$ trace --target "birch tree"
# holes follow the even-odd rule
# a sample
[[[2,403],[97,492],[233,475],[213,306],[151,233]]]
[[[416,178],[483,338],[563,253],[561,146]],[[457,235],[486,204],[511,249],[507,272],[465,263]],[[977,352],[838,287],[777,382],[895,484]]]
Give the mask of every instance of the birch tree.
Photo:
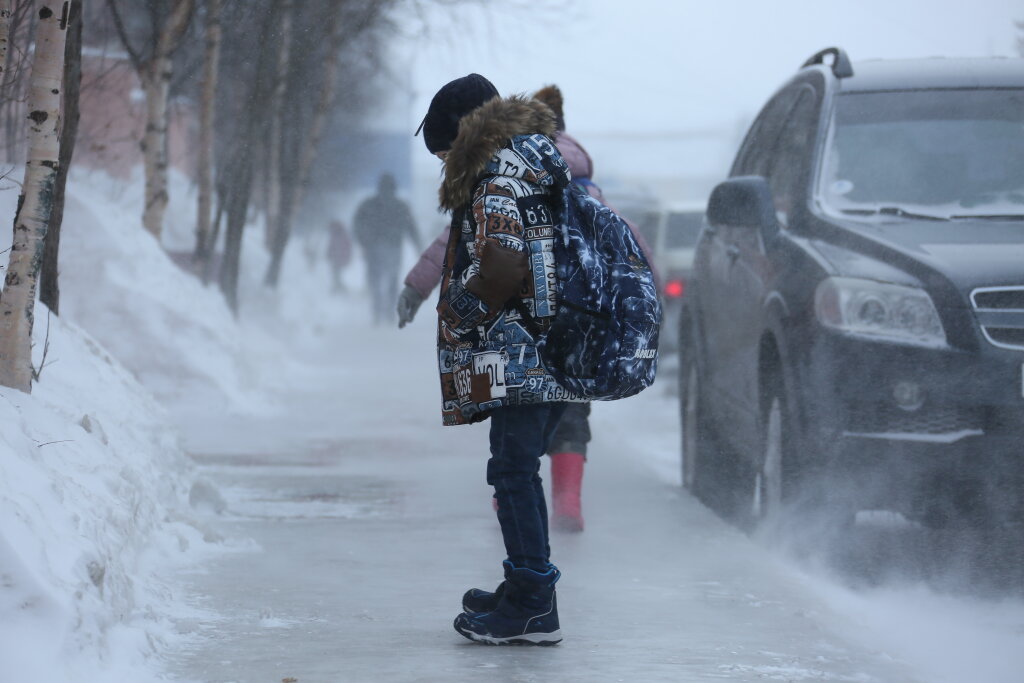
[[[189,25],[195,0],[172,0],[169,7],[157,0],[147,0],[154,22],[154,38],[152,51],[147,58],[134,47],[123,22],[116,0],[108,0],[115,25],[124,47],[139,76],[145,96],[146,118],[145,130],[141,144],[145,177],[145,200],[143,214],[143,226],[159,240],[162,230],[165,212],[168,202],[168,163],[167,140],[169,93],[173,70],[172,54]]]
[[[0,81],[2,81],[6,65],[7,53],[11,23],[12,9],[12,0],[0,0]]]
[[[64,213],[66,185],[78,131],[80,118],[79,101],[81,87],[82,33],[82,0],[70,0],[69,9],[63,79],[61,128],[60,132],[58,165],[54,188],[53,208],[46,232],[41,266],[39,299],[54,315],[59,315],[60,294],[59,285],[59,246]]]
[[[221,0],[207,0],[206,7],[203,72],[200,99],[200,130],[197,169],[198,198],[197,205],[196,249],[194,259],[199,271],[206,276],[214,241],[211,226],[213,183],[215,108],[221,39]]]
[[[4,18],[6,25],[5,57],[0,62],[0,113],[3,125],[3,145],[6,161],[13,163],[22,158],[26,132],[25,118],[28,95],[27,74],[31,67],[32,48],[36,25],[34,21],[35,0],[0,0],[8,12]]]
[[[66,32],[69,3],[39,0],[37,4],[39,20],[30,81],[28,151],[22,190],[14,223],[14,234],[4,286],[0,296],[0,384],[30,393],[33,376],[31,349],[34,305],[44,237],[52,209],[54,183],[58,166],[59,146],[58,130]]]

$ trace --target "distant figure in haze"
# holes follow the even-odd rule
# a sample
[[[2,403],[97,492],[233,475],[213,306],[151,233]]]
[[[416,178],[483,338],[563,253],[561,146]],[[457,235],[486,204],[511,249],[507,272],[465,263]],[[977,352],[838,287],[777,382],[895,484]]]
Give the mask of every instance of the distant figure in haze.
[[[396,196],[396,181],[390,173],[385,173],[380,176],[377,194],[363,201],[357,209],[354,222],[354,234],[362,250],[367,269],[367,282],[370,292],[373,321],[376,325],[393,317],[393,306],[397,296],[398,279],[402,245],[405,238],[409,239],[417,250],[421,248],[420,239],[407,204]]]
[[[329,239],[327,247],[327,258],[332,278],[332,292],[339,293],[346,291],[344,283],[341,277],[341,272],[351,263],[352,244],[344,224],[339,220],[335,219],[330,222],[329,229]]]

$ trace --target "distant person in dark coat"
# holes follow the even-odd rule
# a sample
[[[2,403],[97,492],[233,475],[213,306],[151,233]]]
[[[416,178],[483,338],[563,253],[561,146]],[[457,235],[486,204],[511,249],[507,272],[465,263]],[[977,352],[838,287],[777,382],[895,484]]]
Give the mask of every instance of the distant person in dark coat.
[[[396,195],[396,181],[389,172],[380,177],[377,194],[363,201],[357,209],[354,222],[355,237],[362,250],[367,270],[367,284],[370,291],[373,322],[378,324],[393,317],[393,306],[396,299],[403,242],[407,237],[418,251],[421,247],[420,239],[407,204]]]

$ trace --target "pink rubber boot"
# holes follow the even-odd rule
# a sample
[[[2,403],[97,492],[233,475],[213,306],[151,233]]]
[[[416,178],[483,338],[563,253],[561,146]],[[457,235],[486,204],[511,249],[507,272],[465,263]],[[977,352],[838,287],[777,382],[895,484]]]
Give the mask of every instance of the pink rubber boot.
[[[581,488],[585,458],[582,454],[573,452],[551,453],[551,469],[553,516],[553,526],[560,531],[580,532],[584,530],[584,523],[581,512]]]

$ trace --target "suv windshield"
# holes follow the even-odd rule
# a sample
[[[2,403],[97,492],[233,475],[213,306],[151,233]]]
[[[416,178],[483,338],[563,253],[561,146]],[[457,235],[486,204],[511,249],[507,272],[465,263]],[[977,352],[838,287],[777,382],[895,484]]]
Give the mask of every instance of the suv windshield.
[[[879,213],[947,217],[978,215],[1024,215],[1024,89],[959,89],[849,93],[838,96],[825,155],[819,192],[827,206],[849,213]]]

